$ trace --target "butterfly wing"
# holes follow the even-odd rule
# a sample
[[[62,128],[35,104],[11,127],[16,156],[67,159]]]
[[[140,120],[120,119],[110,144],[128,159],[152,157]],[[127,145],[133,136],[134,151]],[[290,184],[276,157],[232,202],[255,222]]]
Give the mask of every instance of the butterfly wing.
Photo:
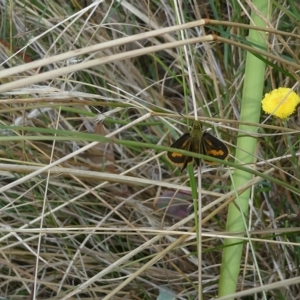
[[[212,135],[204,131],[203,136],[203,137],[201,141],[202,149],[202,153],[209,156],[220,159],[225,160],[228,158],[229,154],[230,153],[228,148],[223,142]],[[217,164],[214,162],[205,160],[205,162],[209,163],[210,164]]]
[[[171,151],[173,152],[167,152],[167,158],[175,165],[181,167],[181,172],[186,168],[187,164],[192,162],[193,161],[193,157],[187,156],[184,155],[175,151]],[[191,142],[190,133],[185,133],[185,134],[175,141],[171,146],[172,148],[184,150],[191,151]]]

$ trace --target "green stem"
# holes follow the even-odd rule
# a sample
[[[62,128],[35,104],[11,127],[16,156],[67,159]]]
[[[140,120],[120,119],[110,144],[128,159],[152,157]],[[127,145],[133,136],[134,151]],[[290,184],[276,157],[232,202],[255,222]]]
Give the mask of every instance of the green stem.
[[[250,53],[248,51],[246,59],[245,77],[241,107],[241,121],[252,122],[258,123],[260,119],[261,105],[265,71],[265,63]],[[237,288],[237,282],[241,266],[241,258],[244,245],[239,239],[231,238],[233,239],[226,239],[222,259],[221,271],[219,285],[219,296],[229,295],[234,293]],[[231,232],[240,232],[247,229],[246,218],[248,214],[250,191],[249,189],[235,199],[235,203],[230,204],[227,218],[226,231]],[[255,158],[256,138],[241,135],[237,140],[236,161],[241,164],[250,164],[254,162]],[[240,186],[251,180],[253,175],[247,172],[240,170],[235,170],[232,180],[232,189],[235,190]],[[264,32],[249,31],[249,41],[260,47],[266,48],[266,36]],[[263,16],[267,16],[267,0],[255,0],[251,2]],[[253,9],[251,17],[256,26],[266,27],[264,21],[260,19]],[[239,128],[241,133],[247,132],[251,133],[255,132],[257,128],[244,125],[240,125]]]

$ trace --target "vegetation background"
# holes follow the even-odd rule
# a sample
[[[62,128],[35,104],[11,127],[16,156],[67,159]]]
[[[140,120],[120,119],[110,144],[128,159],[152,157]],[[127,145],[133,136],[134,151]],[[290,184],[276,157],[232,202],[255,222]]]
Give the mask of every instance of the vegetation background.
[[[281,86],[298,89],[300,7],[296,1],[258,1],[263,7],[261,11],[254,1],[105,1],[52,1],[0,0],[0,111],[1,121],[0,254],[1,260],[0,299],[214,299],[299,299],[299,177],[299,119],[297,113],[288,120],[279,120],[260,113],[260,101],[264,94]],[[222,165],[203,165],[194,178],[193,167],[181,173],[166,159],[164,152],[171,143],[189,128],[196,114],[203,123],[203,128],[224,141],[232,151],[229,160]],[[224,259],[225,248],[224,243],[232,234],[229,229],[228,203],[242,215],[244,229],[237,242],[241,255],[236,262]],[[256,15],[269,30],[255,30],[266,45],[260,45],[247,37],[255,26],[247,27]],[[241,170],[251,177],[241,187],[235,186],[234,172]],[[255,67],[248,74],[246,64],[250,49],[262,67]],[[260,94],[255,98],[244,97],[245,80],[259,80],[261,84],[251,83],[248,92]],[[248,148],[248,139],[244,144],[245,148],[237,147],[238,135],[255,141],[254,152]],[[245,210],[240,211],[239,195],[247,189]],[[201,192],[195,197],[195,177],[201,185]],[[236,151],[241,151],[249,162],[237,159]],[[213,24],[204,24],[203,18],[214,20]],[[249,125],[255,130],[242,129],[240,125]],[[201,209],[199,219],[196,213],[198,205]],[[259,120],[251,124],[253,115]],[[255,113],[250,107],[256,104]]]

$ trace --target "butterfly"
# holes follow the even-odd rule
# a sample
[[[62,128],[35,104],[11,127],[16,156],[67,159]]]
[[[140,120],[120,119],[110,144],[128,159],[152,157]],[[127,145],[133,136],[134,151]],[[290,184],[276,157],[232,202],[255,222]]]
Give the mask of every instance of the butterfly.
[[[174,142],[170,147],[177,149],[185,150],[209,156],[220,159],[225,160],[229,157],[230,152],[228,147],[220,140],[209,133],[202,130],[200,121],[195,121],[193,125],[192,129],[190,133],[186,133]],[[200,163],[200,158],[195,158],[179,153],[175,150],[171,152],[167,152],[166,156],[171,163],[177,166],[181,167],[181,172],[186,168],[187,164],[192,163],[194,159],[198,167]],[[210,164],[216,164],[215,162],[206,160],[204,161]]]

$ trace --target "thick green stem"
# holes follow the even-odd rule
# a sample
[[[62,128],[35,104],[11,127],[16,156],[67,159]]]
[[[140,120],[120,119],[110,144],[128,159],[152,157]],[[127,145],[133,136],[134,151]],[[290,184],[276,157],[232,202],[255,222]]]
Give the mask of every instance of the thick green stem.
[[[265,70],[265,63],[250,53],[247,53],[246,62],[245,77],[241,107],[241,116],[240,120],[243,121],[258,123],[260,118],[262,93],[263,89]],[[244,245],[239,239],[226,239],[223,253],[219,286],[219,296],[229,295],[235,292],[240,269],[242,252]],[[250,188],[236,199],[235,203],[232,203],[229,207],[227,222],[226,227],[226,231],[233,232],[240,232],[246,230],[246,218],[248,214],[250,190]],[[255,160],[256,139],[249,136],[245,136],[245,132],[252,133],[256,131],[256,128],[244,125],[239,126],[241,134],[237,141],[236,162],[240,164],[252,164]],[[240,186],[246,183],[251,179],[253,175],[244,171],[236,170],[233,175],[232,189],[235,190]],[[249,31],[249,41],[260,47],[266,48],[266,36],[264,32]],[[256,0],[251,2],[263,16],[267,16],[267,1]],[[265,27],[265,23],[253,10],[251,16],[256,26]]]

